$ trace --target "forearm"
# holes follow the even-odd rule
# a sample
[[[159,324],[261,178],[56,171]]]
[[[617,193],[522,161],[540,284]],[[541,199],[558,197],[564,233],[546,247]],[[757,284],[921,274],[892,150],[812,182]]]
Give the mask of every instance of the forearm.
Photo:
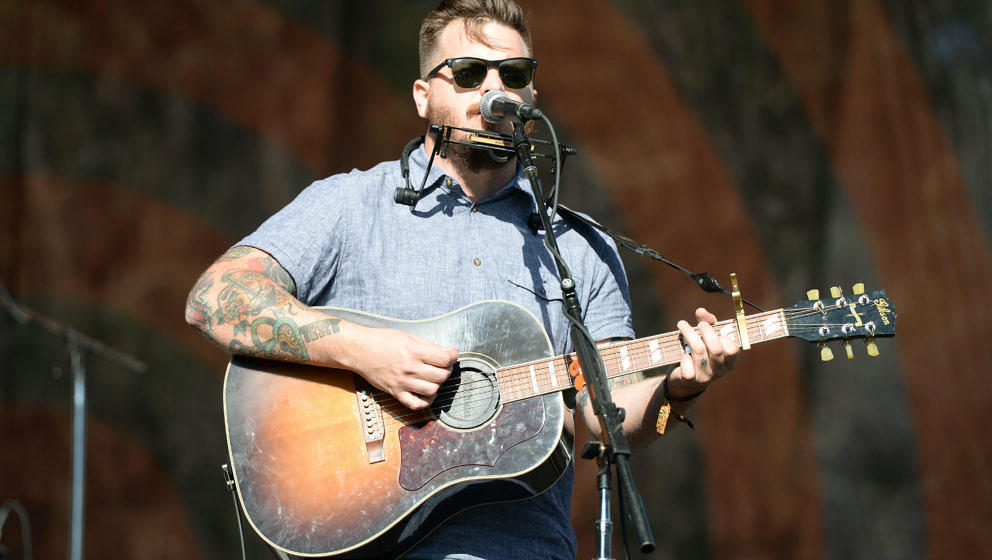
[[[660,408],[666,403],[662,384],[669,369],[661,369],[614,378],[609,381],[611,397],[616,406],[624,409],[625,413],[622,425],[633,452],[642,449],[661,436],[655,428]],[[587,388],[583,388],[577,395],[577,408],[593,435],[598,438],[601,432],[601,426],[590,401]],[[685,415],[693,404],[689,402],[671,402],[672,413]]]
[[[223,256],[203,273],[189,295],[186,308],[186,321],[209,339],[230,353],[338,367],[347,366],[339,348],[341,344],[332,338],[356,327],[305,305],[294,297],[295,287],[292,279],[270,255],[256,249],[245,247],[236,247]]]

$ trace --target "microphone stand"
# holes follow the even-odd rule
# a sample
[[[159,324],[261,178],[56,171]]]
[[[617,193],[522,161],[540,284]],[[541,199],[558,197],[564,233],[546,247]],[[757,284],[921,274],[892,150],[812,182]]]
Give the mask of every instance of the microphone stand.
[[[86,391],[86,375],[83,359],[84,351],[99,356],[137,374],[142,374],[146,369],[145,363],[127,354],[112,349],[95,339],[91,338],[68,326],[25,307],[17,305],[10,296],[2,282],[0,282],[0,300],[3,306],[18,323],[25,324],[33,323],[66,342],[70,360],[73,382],[73,413],[71,446],[72,464],[72,490],[70,512],[70,560],[82,560],[83,546],[85,471]]]
[[[630,505],[628,515],[632,522],[641,552],[648,553],[654,550],[655,542],[648,524],[643,502],[635,487],[629,463],[631,448],[622,428],[625,411],[614,404],[611,398],[602,357],[581,318],[581,308],[575,289],[575,282],[560,254],[552,229],[537,168],[532,159],[530,144],[522,122],[514,120],[513,146],[533,191],[545,233],[545,244],[555,261],[561,281],[564,313],[571,323],[571,337],[592,405],[601,426],[600,442],[586,446],[582,456],[599,457],[601,472],[597,485],[601,498],[601,520],[597,523],[599,540],[599,560],[608,560],[612,524],[609,520],[609,467],[615,466],[620,488],[622,502]]]

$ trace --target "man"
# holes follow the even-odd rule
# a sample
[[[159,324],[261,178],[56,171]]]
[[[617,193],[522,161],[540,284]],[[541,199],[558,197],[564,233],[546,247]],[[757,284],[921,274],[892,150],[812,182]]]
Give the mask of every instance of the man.
[[[569,324],[563,315],[557,270],[543,245],[543,233],[531,230],[526,223],[538,206],[515,159],[501,164],[482,151],[450,145],[447,159],[438,158],[428,172],[427,162],[434,140],[429,134],[409,158],[411,183],[418,186],[427,172],[425,193],[412,210],[393,201],[394,190],[405,185],[398,162],[383,163],[367,171],[338,175],[316,183],[208,268],[190,293],[186,320],[231,353],[349,369],[414,411],[428,408],[458,358],[458,349],[435,344],[398,330],[366,327],[327,315],[309,306],[349,308],[400,319],[423,319],[441,315],[482,299],[508,300],[529,309],[543,325],[557,355],[570,351]],[[413,83],[413,98],[419,115],[431,123],[511,133],[510,123],[487,124],[478,113],[482,95],[496,89],[519,101],[535,103],[531,41],[519,8],[510,0],[445,0],[425,18],[420,32],[420,78]],[[499,559],[575,558],[575,536],[569,523],[572,465],[551,489],[530,500],[471,508],[450,519],[410,551],[406,558]],[[713,332],[714,315],[700,308],[696,313],[698,332],[684,320],[676,325],[692,350],[667,377],[637,378],[612,392],[613,400],[627,411],[623,426],[636,449],[659,437],[654,424],[667,400],[674,418],[682,415],[708,384],[732,368],[739,350],[734,342]],[[557,220],[554,225],[561,253],[572,269],[587,326],[595,339],[605,342],[633,337],[626,281],[614,244],[589,228]],[[599,428],[584,388],[575,399],[587,424],[595,435]],[[573,419],[567,414],[564,429],[573,431]]]

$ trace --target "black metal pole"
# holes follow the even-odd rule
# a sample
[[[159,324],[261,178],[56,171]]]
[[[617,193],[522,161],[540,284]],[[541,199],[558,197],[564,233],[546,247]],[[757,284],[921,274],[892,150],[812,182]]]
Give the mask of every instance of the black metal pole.
[[[86,374],[83,360],[85,352],[100,356],[130,371],[140,374],[146,370],[146,365],[141,361],[129,355],[112,349],[101,342],[85,335],[74,329],[25,307],[16,304],[0,280],[0,304],[20,323],[25,324],[32,323],[53,334],[66,342],[71,364],[73,384],[72,459],[70,522],[70,560],[81,560],[84,528],[85,473],[86,391]]]
[[[611,398],[602,357],[581,319],[581,308],[575,289],[575,283],[567,266],[560,255],[550,222],[538,171],[531,156],[531,148],[522,123],[515,121],[513,139],[514,149],[529,181],[534,195],[545,232],[545,243],[557,266],[562,287],[564,313],[572,324],[571,337],[593,407],[601,426],[600,443],[603,447],[602,457],[608,473],[610,464],[615,464],[623,500],[631,505],[628,515],[631,517],[641,551],[646,553],[654,550],[655,546],[642,501],[636,490],[627,460],[631,453],[629,443],[622,429],[624,411],[616,406]],[[608,492],[608,488],[600,490]]]

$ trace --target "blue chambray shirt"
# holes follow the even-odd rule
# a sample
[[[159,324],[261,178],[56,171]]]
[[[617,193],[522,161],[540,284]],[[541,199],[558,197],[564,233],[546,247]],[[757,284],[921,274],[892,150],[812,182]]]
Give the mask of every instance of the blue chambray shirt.
[[[313,183],[293,201],[237,244],[260,248],[274,257],[296,282],[298,299],[307,305],[343,307],[394,318],[412,320],[433,318],[481,300],[499,299],[514,302],[528,309],[543,324],[557,355],[571,351],[568,322],[562,313],[559,279],[554,263],[543,242],[543,231],[533,232],[527,221],[538,207],[520,167],[510,184],[474,204],[436,164],[429,171],[426,184],[431,189],[411,212],[409,207],[393,202],[394,189],[405,184],[398,161],[381,163],[367,171],[355,170]],[[432,558],[506,560],[573,560],[576,552],[575,535],[569,521],[573,470],[571,464],[556,486],[530,501],[474,507],[453,517],[410,552],[407,558]],[[588,226],[567,224],[559,217],[553,225],[560,251],[575,278],[584,320],[595,340],[633,336],[628,288],[622,265],[613,242]],[[421,184],[429,158],[421,147],[410,156],[410,183],[416,188]]]

